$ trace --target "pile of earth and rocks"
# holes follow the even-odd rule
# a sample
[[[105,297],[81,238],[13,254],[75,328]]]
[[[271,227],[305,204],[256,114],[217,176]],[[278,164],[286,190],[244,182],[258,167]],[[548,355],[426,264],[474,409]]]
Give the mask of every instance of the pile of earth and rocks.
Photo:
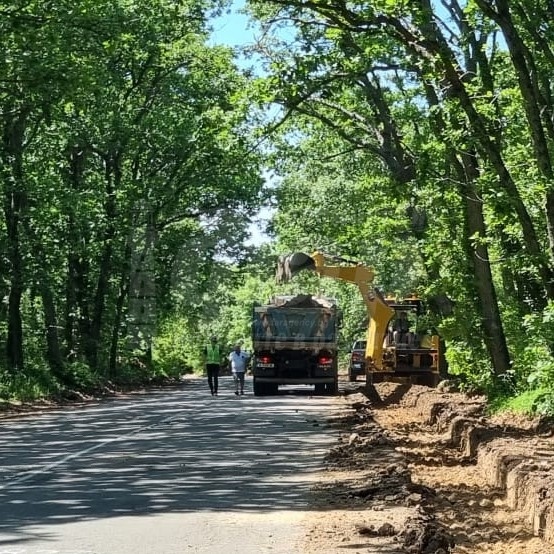
[[[329,420],[328,424],[339,429],[338,443],[327,455],[326,470],[313,493],[314,516],[310,516],[307,536],[303,547],[306,552],[335,553],[339,552],[439,554],[450,553],[554,554],[554,427],[547,421],[508,414],[488,416],[485,398],[450,391],[449,386],[442,383],[437,389],[390,383],[376,384],[381,402],[371,402],[360,387],[343,396],[344,410],[340,417]]]

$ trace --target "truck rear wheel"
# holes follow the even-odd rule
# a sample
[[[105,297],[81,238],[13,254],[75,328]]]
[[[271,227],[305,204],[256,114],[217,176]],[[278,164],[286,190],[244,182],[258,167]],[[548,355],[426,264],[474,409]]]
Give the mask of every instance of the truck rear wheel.
[[[314,385],[314,393],[317,395],[321,395],[325,394],[326,390],[326,384],[324,383],[319,383]]]
[[[338,394],[338,380],[336,379],[331,383],[327,383],[325,386],[325,392],[329,395],[334,395]]]
[[[266,394],[266,385],[265,383],[261,383],[256,380],[256,378],[254,378],[253,383],[253,391],[255,396],[262,396]]]

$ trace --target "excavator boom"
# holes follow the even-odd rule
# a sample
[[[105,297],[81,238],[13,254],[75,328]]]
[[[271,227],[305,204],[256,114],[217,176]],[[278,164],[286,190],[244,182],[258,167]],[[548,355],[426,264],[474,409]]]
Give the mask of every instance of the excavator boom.
[[[305,270],[315,271],[321,275],[343,280],[356,284],[363,282],[369,284],[374,280],[374,273],[373,269],[360,263],[336,256],[331,257],[321,252],[317,251],[311,255],[300,252],[280,256],[277,263],[276,279],[278,283],[288,282],[298,273]],[[326,259],[354,264],[349,266],[341,265],[327,265]]]

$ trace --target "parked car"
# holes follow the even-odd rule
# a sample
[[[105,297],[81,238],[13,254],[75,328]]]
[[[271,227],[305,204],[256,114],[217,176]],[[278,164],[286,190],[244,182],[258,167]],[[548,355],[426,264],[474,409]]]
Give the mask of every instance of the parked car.
[[[356,381],[358,375],[365,375],[365,355],[367,340],[355,340],[350,351],[348,373],[349,381]]]

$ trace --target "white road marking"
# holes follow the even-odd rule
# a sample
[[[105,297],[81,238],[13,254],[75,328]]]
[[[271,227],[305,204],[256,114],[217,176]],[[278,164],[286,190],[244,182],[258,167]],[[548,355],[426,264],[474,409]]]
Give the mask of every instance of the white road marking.
[[[114,442],[122,441],[128,439],[136,434],[169,422],[182,416],[182,412],[186,411],[185,409],[180,412],[150,425],[142,427],[120,436],[107,439],[88,448],[68,455],[55,462],[43,466],[33,470],[24,472],[21,476],[12,478],[7,482],[0,485],[0,491],[6,490],[29,480],[39,475],[43,474],[63,465],[69,461],[80,457]]]

